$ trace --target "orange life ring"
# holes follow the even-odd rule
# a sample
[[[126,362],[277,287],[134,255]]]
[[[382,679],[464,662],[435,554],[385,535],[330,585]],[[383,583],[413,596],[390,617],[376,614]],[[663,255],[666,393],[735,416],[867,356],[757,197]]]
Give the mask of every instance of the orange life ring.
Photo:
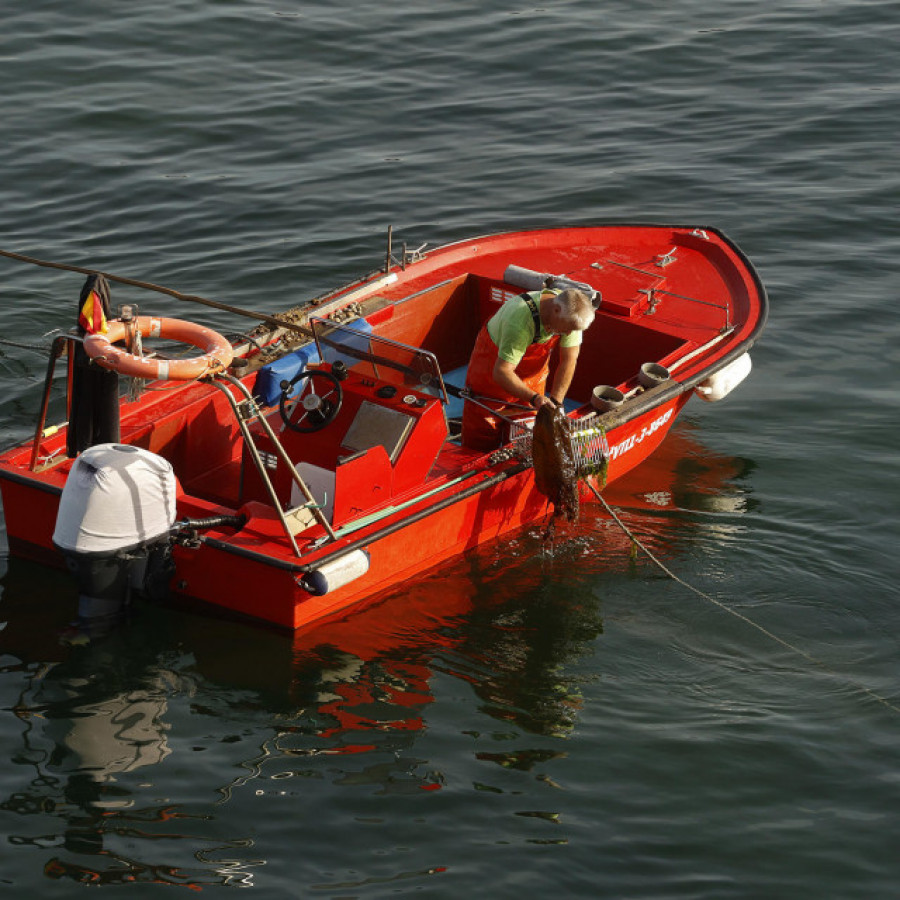
[[[192,380],[228,367],[233,360],[233,348],[227,339],[213,330],[187,321],[171,318],[140,316],[132,320],[140,330],[142,337],[162,338],[189,344],[204,351],[204,355],[180,359],[168,359],[146,358],[129,353],[113,344],[126,338],[131,324],[118,320],[109,321],[107,333],[86,336],[83,344],[86,354],[103,367],[123,375],[153,380]]]

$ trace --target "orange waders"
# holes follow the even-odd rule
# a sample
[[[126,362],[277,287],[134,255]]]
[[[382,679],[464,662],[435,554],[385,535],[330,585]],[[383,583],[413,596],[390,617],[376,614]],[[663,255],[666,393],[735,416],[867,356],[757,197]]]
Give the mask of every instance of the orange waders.
[[[503,404],[509,403],[521,404],[526,401],[505,392],[493,380],[493,370],[498,357],[498,349],[489,334],[485,323],[479,332],[469,363],[465,387],[478,399],[489,398],[488,404],[502,414],[506,414]],[[462,422],[462,442],[464,446],[479,450],[490,451],[500,446],[502,441],[502,420],[474,402],[465,401]],[[545,343],[531,343],[514,371],[534,393],[544,394],[549,371],[549,356],[560,338],[556,334]]]

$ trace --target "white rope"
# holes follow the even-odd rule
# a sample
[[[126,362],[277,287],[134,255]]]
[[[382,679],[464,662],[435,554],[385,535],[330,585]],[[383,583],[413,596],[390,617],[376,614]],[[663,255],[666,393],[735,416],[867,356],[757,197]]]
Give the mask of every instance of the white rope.
[[[584,480],[588,487],[613,520],[632,542],[638,548],[662,571],[670,578],[687,589],[755,629],[771,640],[826,672],[830,676],[844,680],[847,684],[896,713],[900,714],[900,707],[875,692],[866,686],[832,669],[825,663],[796,645],[780,637],[756,622],[717,599],[685,581],[673,572],[646,547],[625,524],[590,481]]]

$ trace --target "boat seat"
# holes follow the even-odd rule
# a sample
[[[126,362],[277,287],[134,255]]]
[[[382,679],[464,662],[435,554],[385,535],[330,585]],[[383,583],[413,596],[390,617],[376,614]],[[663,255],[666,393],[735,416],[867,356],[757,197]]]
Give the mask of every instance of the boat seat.
[[[446,406],[446,414],[448,419],[457,419],[461,418],[463,411],[464,401],[449,390],[451,387],[460,390],[465,386],[468,364],[452,370],[448,372],[443,373],[443,379],[448,388],[449,403]]]
[[[348,457],[342,457],[334,468],[326,468],[303,462],[297,464],[298,472],[329,523],[335,528],[388,504],[392,495],[392,468],[384,447],[377,445]],[[290,503],[291,507],[303,505],[307,501],[296,484],[292,484]]]

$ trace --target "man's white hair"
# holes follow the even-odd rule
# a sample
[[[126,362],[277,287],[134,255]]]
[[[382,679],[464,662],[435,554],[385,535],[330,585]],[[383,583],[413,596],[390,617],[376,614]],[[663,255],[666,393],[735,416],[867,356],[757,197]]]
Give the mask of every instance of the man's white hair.
[[[585,293],[578,289],[570,288],[563,291],[554,298],[557,309],[565,321],[572,326],[572,330],[583,331],[591,325],[595,317],[595,310],[591,301]]]

